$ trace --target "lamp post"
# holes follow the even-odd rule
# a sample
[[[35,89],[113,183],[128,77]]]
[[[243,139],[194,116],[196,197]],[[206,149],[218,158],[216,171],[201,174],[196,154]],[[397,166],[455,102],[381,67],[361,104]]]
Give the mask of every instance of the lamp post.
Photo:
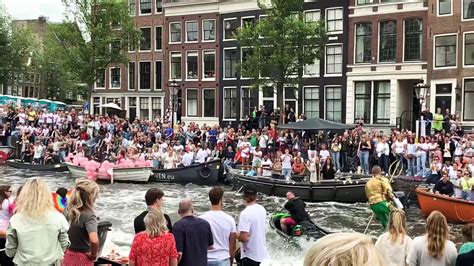
[[[174,130],[175,114],[175,103],[177,95],[177,89],[180,87],[178,83],[174,80],[171,80],[173,81],[169,84],[169,88],[171,107],[171,126]]]
[[[421,114],[423,110],[423,105],[425,102],[428,92],[430,85],[425,83],[423,79],[420,79],[420,81],[414,85],[414,88],[415,94],[417,98],[420,102],[420,117],[418,121],[418,135],[417,133],[418,140],[421,136],[422,121],[424,121],[424,117]],[[428,133],[430,132],[424,132],[426,133],[424,134]]]

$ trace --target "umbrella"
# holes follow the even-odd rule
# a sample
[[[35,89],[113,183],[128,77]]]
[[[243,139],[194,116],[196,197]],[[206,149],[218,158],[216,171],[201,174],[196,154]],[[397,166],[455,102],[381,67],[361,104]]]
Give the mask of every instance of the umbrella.
[[[103,104],[98,107],[110,108],[118,110],[121,110],[122,112],[122,108],[120,108],[117,104],[113,103],[106,103],[108,104]]]
[[[282,129],[305,130],[342,130],[354,128],[354,125],[338,123],[318,118],[312,118],[314,119],[309,119],[297,122],[289,123],[288,124],[278,125],[277,128]]]

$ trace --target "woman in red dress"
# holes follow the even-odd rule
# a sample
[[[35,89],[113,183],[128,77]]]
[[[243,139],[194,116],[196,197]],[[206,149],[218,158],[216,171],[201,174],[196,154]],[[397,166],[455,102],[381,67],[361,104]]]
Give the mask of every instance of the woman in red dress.
[[[174,237],[172,234],[167,231],[166,221],[163,214],[160,209],[153,209],[148,212],[144,219],[144,222],[146,227],[146,231],[137,234],[134,238],[129,256],[130,266],[152,265],[161,266],[176,266],[177,262],[178,254]]]

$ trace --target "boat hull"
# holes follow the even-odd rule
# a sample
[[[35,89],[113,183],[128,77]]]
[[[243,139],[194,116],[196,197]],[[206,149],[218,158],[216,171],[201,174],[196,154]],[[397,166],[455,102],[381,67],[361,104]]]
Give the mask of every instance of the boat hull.
[[[107,171],[111,177],[111,181],[114,182],[136,182],[145,183],[149,181],[152,172],[152,168],[150,167],[135,167],[131,168],[112,168]]]
[[[167,169],[153,170],[153,175],[151,181],[157,182],[178,183],[183,184],[192,183],[198,185],[214,185],[218,183],[219,172],[220,166],[221,161],[217,159],[205,163],[193,165],[186,167],[181,168]]]
[[[430,192],[428,188],[417,188],[416,192],[421,211],[425,217],[429,216],[432,211],[440,211],[445,216],[448,221],[458,223],[470,223],[474,222],[474,202],[450,197],[445,195],[437,194]]]
[[[61,163],[59,164],[33,164],[21,162],[20,160],[15,159],[11,159],[6,161],[6,164],[11,167],[19,169],[24,169],[34,171],[56,172],[61,172],[68,171],[68,167]]]
[[[316,183],[300,182],[289,182],[262,177],[248,177],[240,173],[240,171],[233,169],[229,169],[227,173],[228,177],[232,182],[234,189],[239,190],[245,186],[250,184],[255,186],[258,192],[271,196],[285,197],[287,192],[290,190],[294,192],[298,197],[305,201],[319,202],[330,201],[349,203],[362,202],[368,202],[365,193],[365,185],[368,179],[356,179],[348,181],[340,180],[324,180]]]
[[[66,165],[66,166],[69,171],[74,178],[86,178],[87,176],[87,172],[85,168],[84,167],[76,166],[71,163],[68,162],[64,164]],[[110,180],[110,177],[106,176],[98,175],[97,178],[99,180]]]

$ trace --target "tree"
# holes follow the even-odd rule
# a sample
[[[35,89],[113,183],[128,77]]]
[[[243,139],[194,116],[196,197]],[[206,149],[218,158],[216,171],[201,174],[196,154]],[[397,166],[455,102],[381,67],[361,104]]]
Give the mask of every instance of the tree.
[[[254,88],[273,87],[277,96],[277,105],[282,106],[284,86],[295,86],[300,92],[303,84],[304,66],[312,64],[323,56],[327,39],[324,24],[320,21],[307,21],[304,12],[304,0],[271,0],[271,6],[267,7],[262,2],[258,2],[259,7],[266,16],[255,25],[243,25],[237,33],[237,37],[242,47],[250,47],[239,67],[240,75],[252,78]]]
[[[95,82],[103,75],[106,68],[112,64],[125,64],[128,60],[126,53],[127,48],[129,45],[133,47],[137,45],[140,35],[139,31],[135,29],[132,18],[130,16],[127,1],[123,0],[63,0],[67,13],[67,22],[60,27],[52,28],[52,32],[55,36],[59,45],[62,47],[62,55],[66,63],[81,82],[87,84],[90,93]]]

